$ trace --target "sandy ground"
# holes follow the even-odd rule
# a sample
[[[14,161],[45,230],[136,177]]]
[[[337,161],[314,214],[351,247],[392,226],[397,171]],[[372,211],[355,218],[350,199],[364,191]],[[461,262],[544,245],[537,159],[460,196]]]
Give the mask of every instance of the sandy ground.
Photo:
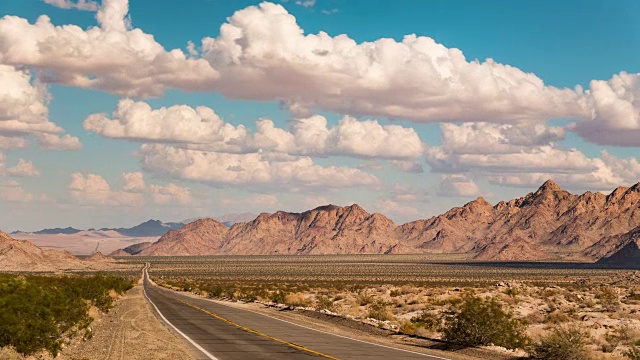
[[[138,360],[156,359],[189,360],[198,358],[198,354],[183,340],[171,331],[155,316],[150,305],[144,297],[141,282],[118,301],[117,306],[91,325],[94,335],[90,340],[77,342],[64,350],[57,359],[70,360],[98,359],[113,360]]]
[[[114,231],[83,231],[76,234],[52,234],[54,235],[44,234],[20,233],[11,235],[13,238],[21,240],[28,240],[35,245],[43,249],[66,250],[75,255],[88,255],[93,253],[99,251],[106,255],[118,249],[124,248],[131,245],[143,242],[155,242],[159,237],[130,237],[124,236]]]

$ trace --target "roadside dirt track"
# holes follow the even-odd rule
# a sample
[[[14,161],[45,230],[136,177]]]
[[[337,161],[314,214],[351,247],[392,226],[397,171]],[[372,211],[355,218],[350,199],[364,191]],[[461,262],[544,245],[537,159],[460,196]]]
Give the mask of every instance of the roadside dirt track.
[[[160,359],[183,360],[197,359],[198,357],[186,343],[167,328],[153,313],[150,305],[144,297],[141,282],[119,299],[117,306],[91,325],[94,335],[89,341],[76,343],[63,351],[59,359],[72,360],[98,359],[113,360],[137,360]]]

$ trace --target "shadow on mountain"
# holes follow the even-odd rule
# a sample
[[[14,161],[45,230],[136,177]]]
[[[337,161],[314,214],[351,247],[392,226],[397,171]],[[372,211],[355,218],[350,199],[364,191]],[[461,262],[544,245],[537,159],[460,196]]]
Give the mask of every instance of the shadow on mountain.
[[[573,262],[536,262],[532,261],[512,262],[493,262],[489,261],[485,262],[446,262],[445,265],[459,265],[483,267],[497,267],[510,268],[533,269],[622,269],[635,270],[640,269],[640,262],[638,257],[636,260],[622,262],[615,259],[607,258],[595,263]]]

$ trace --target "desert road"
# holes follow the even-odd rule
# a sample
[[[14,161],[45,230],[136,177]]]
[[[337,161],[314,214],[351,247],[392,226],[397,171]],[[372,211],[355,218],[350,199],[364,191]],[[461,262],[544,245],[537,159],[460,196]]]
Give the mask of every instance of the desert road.
[[[448,360],[443,357],[434,356],[383,346],[331,334],[296,325],[288,322],[250,311],[227,306],[204,299],[198,299],[165,289],[150,283],[146,267],[144,273],[144,287],[145,295],[162,320],[193,345],[201,355],[202,359],[234,360],[257,359],[309,359],[313,358],[338,359],[401,359]]]

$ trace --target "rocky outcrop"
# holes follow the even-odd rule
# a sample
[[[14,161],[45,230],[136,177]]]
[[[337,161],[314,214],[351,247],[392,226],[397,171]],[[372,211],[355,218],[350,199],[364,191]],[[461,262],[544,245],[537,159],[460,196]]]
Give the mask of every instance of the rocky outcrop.
[[[118,249],[118,250],[114,251],[108,255],[110,256],[108,257],[118,257],[133,256],[129,253],[128,253],[122,249]]]
[[[597,242],[585,250],[585,254],[591,257],[600,259],[598,263],[609,265],[616,265],[624,267],[632,267],[636,268],[640,267],[640,225],[627,233],[606,237]]]
[[[65,270],[76,270],[99,269],[101,266],[93,262],[83,261],[66,251],[52,250],[43,250],[25,240],[16,240],[4,233],[0,231],[0,271],[53,272]]]
[[[149,242],[142,242],[140,243],[134,244],[129,246],[122,249],[120,249],[124,252],[129,254],[130,255],[138,255],[144,250],[154,244],[155,243]],[[117,256],[112,254],[109,255],[111,256]],[[120,250],[117,250],[113,253],[120,251]]]
[[[90,262],[106,263],[115,262],[115,259],[108,257],[104,255],[101,252],[97,252],[85,259],[85,261]]]
[[[252,221],[236,224],[229,228],[212,219],[201,219],[168,233],[152,244],[140,244],[138,249],[123,249],[130,254],[156,256],[235,254],[325,254],[416,253],[469,253],[479,260],[541,260],[550,258],[557,252],[597,258],[610,255],[623,246],[619,238],[607,238],[625,234],[640,225],[640,183],[629,188],[619,187],[608,195],[588,192],[581,195],[570,194],[549,179],[536,191],[519,198],[492,205],[482,197],[429,219],[397,225],[380,213],[370,214],[357,204],[344,207],[328,205],[301,213],[278,212],[261,214]]]

